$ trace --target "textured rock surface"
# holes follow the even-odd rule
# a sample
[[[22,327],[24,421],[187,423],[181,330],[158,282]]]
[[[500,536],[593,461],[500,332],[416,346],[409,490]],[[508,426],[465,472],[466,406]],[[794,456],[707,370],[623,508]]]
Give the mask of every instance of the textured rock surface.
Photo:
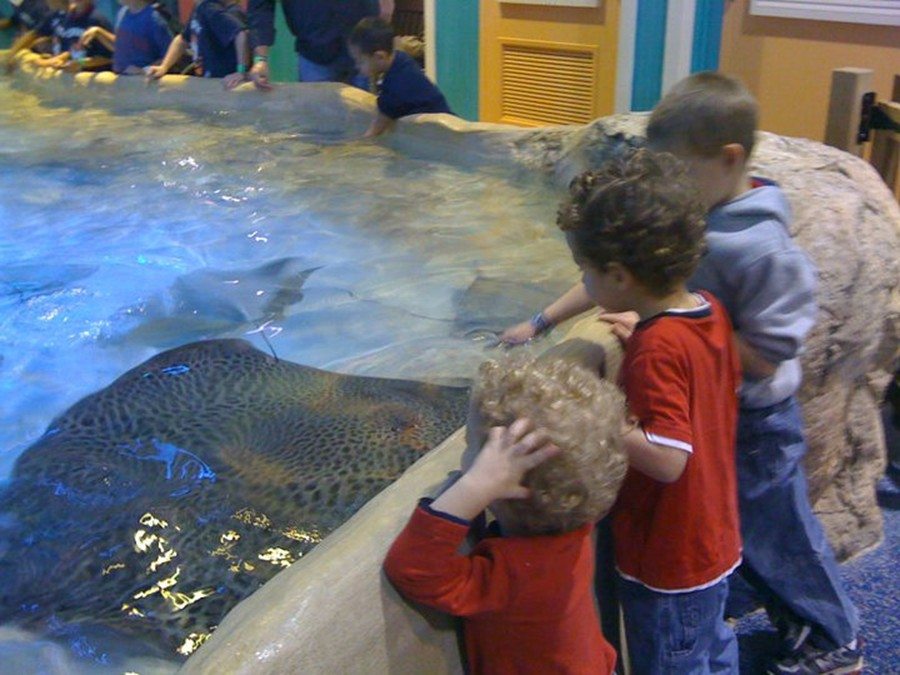
[[[805,381],[801,394],[810,447],[806,462],[811,498],[840,559],[845,559],[879,542],[882,535],[881,513],[876,502],[874,486],[884,470],[885,448],[878,404],[897,359],[900,320],[900,209],[874,169],[863,161],[844,152],[806,140],[761,134],[753,170],[782,184],[794,211],[792,234],[812,258],[819,270],[819,319],[809,337],[804,358]]]

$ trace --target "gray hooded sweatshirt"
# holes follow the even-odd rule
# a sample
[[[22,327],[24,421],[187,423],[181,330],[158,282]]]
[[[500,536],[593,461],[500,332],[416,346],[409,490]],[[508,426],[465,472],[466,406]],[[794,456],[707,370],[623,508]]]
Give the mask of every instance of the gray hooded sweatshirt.
[[[764,358],[778,366],[772,377],[754,380],[745,375],[740,394],[741,407],[752,409],[770,406],[795,394],[803,377],[798,357],[804,339],[816,320],[816,270],[807,256],[792,240],[787,228],[790,217],[790,208],[779,186],[767,183],[713,209],[707,216],[707,252],[689,283],[689,288],[709,290],[724,304],[740,337]]]

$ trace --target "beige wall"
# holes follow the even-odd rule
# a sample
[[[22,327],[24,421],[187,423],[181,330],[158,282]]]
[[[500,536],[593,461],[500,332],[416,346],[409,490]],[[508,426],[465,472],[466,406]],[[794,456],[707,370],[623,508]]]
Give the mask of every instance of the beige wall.
[[[726,0],[720,67],[723,71],[739,76],[759,99],[761,110],[761,129],[781,134],[822,140],[824,136],[832,69],[850,66],[874,70],[873,83],[879,100],[891,99],[894,74],[900,74],[900,27],[749,16],[749,0]]]

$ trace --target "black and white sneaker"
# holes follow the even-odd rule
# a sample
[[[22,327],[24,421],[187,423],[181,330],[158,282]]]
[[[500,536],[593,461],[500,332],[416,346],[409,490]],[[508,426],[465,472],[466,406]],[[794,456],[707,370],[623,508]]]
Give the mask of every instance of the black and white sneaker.
[[[826,648],[822,649],[806,644],[799,654],[784,659],[771,666],[767,671],[767,675],[850,675],[862,672],[863,662],[862,653],[857,640],[850,644],[836,649]]]

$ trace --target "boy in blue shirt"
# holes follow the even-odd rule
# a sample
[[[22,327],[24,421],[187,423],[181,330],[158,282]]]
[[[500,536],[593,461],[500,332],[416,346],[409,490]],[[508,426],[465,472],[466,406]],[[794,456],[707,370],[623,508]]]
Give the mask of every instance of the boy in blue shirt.
[[[161,64],[147,67],[147,78],[151,80],[162,78],[184,54],[189,44],[204,77],[222,78],[225,89],[231,89],[247,79],[248,43],[248,30],[245,16],[238,3],[231,0],[202,0],[194,8],[184,32],[173,39]]]
[[[351,33],[348,40],[349,50],[360,73],[374,79],[381,78],[377,102],[378,113],[366,133],[366,137],[378,136],[391,128],[396,119],[404,116],[423,113],[452,113],[442,93],[427,77],[415,61],[407,54],[394,48],[394,33],[390,24],[378,18],[365,18],[358,23]]]
[[[173,37],[168,18],[157,4],[144,0],[121,0],[123,6],[118,15],[114,34],[99,26],[87,29],[80,40],[82,46],[87,47],[97,40],[113,52],[113,69],[116,74],[131,75],[143,74],[145,67],[160,63],[166,54]]]

